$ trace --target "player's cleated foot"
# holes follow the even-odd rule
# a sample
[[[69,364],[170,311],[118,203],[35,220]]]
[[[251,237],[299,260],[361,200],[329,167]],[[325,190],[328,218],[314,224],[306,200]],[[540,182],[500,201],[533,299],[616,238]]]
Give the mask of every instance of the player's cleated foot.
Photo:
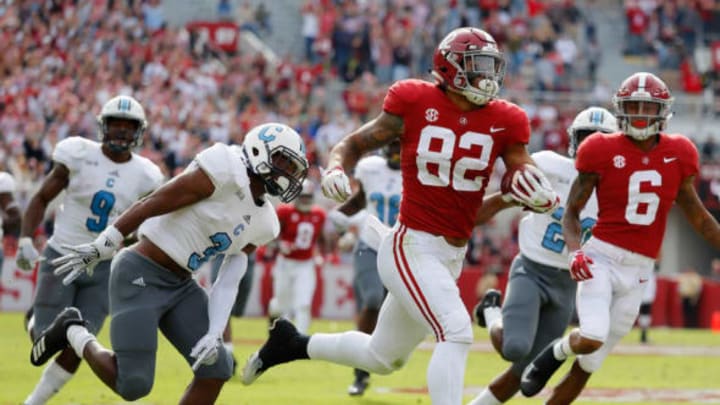
[[[243,373],[241,377],[242,383],[246,385],[252,384],[256,379],[268,369],[276,365],[300,359],[308,359],[307,348],[309,337],[301,334],[289,320],[282,318],[277,318],[269,330],[269,338],[259,350],[251,355],[243,369]]]
[[[480,302],[476,305],[473,311],[475,318],[476,322],[479,326],[484,328],[487,327],[484,311],[486,308],[497,307],[499,308],[501,304],[501,292],[495,289],[489,289],[484,295]]]
[[[348,388],[348,394],[351,396],[362,396],[369,385],[370,374],[363,370],[355,369],[355,378],[352,384]]]
[[[560,360],[556,359],[553,353],[554,344],[560,339],[556,339],[541,352],[524,370],[521,377],[521,384],[520,386],[522,394],[527,397],[532,397],[541,391],[558,368],[563,364],[564,360]]]
[[[40,333],[38,338],[34,341],[30,356],[31,363],[35,366],[43,365],[57,353],[69,345],[66,334],[67,328],[72,325],[85,325],[86,321],[83,320],[80,312],[77,308],[71,307],[67,307],[57,315],[51,324],[44,330]]]

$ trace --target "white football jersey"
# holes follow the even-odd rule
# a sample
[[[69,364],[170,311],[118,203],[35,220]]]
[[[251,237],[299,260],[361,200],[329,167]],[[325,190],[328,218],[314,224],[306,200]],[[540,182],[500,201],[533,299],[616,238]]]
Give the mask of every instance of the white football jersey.
[[[0,172],[0,193],[8,193],[15,194],[15,182],[13,177],[10,173],[4,172]],[[2,229],[3,221],[3,215],[0,215],[0,240],[2,240],[3,234],[3,227]]]
[[[551,214],[530,213],[521,220],[519,227],[519,245],[521,253],[533,261],[550,266],[568,269],[568,251],[563,237],[561,220],[571,186],[577,175],[574,160],[550,151],[542,151],[531,155],[538,166],[545,174],[560,198],[560,206]],[[583,232],[583,242],[589,237],[591,229],[597,220],[598,207],[595,193],[592,194],[581,214],[581,220]]]
[[[91,242],[126,209],[140,198],[150,193],[162,183],[164,179],[159,167],[146,158],[133,153],[129,162],[115,163],[102,153],[101,143],[77,136],[64,139],[57,144],[53,153],[53,160],[67,167],[69,171],[69,180],[61,203],[55,215],[54,232],[48,243],[55,249],[64,253],[63,244],[76,245]]]
[[[217,254],[239,254],[248,243],[257,246],[265,244],[276,238],[279,233],[280,225],[274,208],[270,202],[265,200],[263,206],[257,206],[252,195],[246,166],[241,159],[241,147],[217,143],[198,154],[186,170],[194,170],[199,167],[208,175],[215,187],[214,193],[209,197],[196,203],[173,212],[146,220],[140,227],[139,234],[146,237],[159,247],[178,264],[190,271],[195,271]]]
[[[394,170],[389,167],[384,157],[373,155],[361,159],[357,164],[354,172],[354,176],[362,185],[366,198],[366,208],[368,212],[375,216],[384,224],[391,227],[395,224],[399,211],[402,188],[402,179],[400,170]]]

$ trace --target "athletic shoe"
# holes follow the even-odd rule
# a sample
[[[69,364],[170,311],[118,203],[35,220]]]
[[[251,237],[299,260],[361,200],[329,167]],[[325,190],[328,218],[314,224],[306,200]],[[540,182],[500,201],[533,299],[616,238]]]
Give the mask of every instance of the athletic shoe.
[[[473,311],[475,318],[476,322],[479,326],[484,328],[487,327],[484,313],[484,309],[494,307],[500,307],[501,303],[501,292],[495,289],[489,289],[484,295],[482,299],[475,307]]]
[[[85,325],[86,321],[83,320],[80,312],[77,308],[71,307],[67,307],[57,315],[51,324],[44,330],[40,334],[33,344],[30,357],[31,363],[35,366],[39,366],[44,364],[56,354],[68,346],[68,342],[66,334],[67,328],[72,325]]]
[[[556,339],[541,352],[525,369],[522,374],[520,387],[524,396],[531,397],[535,395],[541,391],[558,368],[563,364],[564,360],[560,360],[556,359],[553,352],[555,343],[561,339]]]
[[[243,384],[248,385],[252,384],[256,379],[268,369],[276,365],[300,359],[308,359],[307,348],[309,337],[301,334],[290,321],[284,318],[278,318],[273,323],[269,331],[269,338],[262,347],[258,351],[251,355],[244,367],[241,379]]]
[[[351,396],[362,396],[367,388],[369,384],[370,374],[364,370],[356,369],[354,370],[355,376],[354,382],[348,387],[348,394]]]

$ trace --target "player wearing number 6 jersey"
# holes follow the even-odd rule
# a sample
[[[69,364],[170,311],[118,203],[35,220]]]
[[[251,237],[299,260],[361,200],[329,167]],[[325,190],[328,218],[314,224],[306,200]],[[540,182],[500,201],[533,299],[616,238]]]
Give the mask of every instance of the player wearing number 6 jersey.
[[[299,331],[306,333],[309,327],[311,319],[311,305],[317,282],[316,278],[315,267],[322,259],[322,253],[317,251],[318,245],[322,246],[323,242],[322,232],[325,222],[326,214],[324,209],[313,204],[314,200],[315,186],[310,180],[306,179],[303,183],[302,192],[293,204],[282,204],[276,208],[280,224],[279,247],[279,253],[272,271],[273,285],[273,297],[270,302],[268,311],[271,319],[283,316],[293,319]]]
[[[511,266],[505,300],[500,311],[500,291],[489,290],[474,310],[479,326],[487,327],[492,343],[501,356],[512,363],[508,369],[494,379],[469,405],[497,405],[508,401],[520,390],[520,375],[536,354],[552,341],[564,333],[573,312],[577,284],[568,272],[568,251],[562,235],[561,219],[571,185],[577,174],[573,159],[577,147],[586,137],[595,132],[611,133],[617,131],[615,116],[603,108],[592,107],[578,113],[568,130],[570,139],[569,158],[550,151],[537,152],[531,156],[560,196],[561,206],[551,214],[529,213],[520,222],[518,234],[520,252],[515,258]],[[498,193],[486,198],[477,223],[484,223],[501,210],[513,206],[513,202],[507,202]],[[589,233],[597,218],[597,202],[594,195],[582,211],[581,220],[583,231]]]
[[[80,308],[88,322],[88,328],[93,334],[99,331],[108,313],[108,286],[110,259],[98,263],[93,277],[81,276],[71,287],[63,287],[62,278],[53,274],[55,268],[50,261],[70,252],[62,246],[91,242],[122,212],[140,198],[148,194],[162,183],[163,176],[159,168],[149,160],[130,151],[140,143],[147,124],[142,106],[130,96],[119,96],[107,101],[98,117],[100,143],[80,137],[66,138],[57,144],[53,153],[54,167],[30,201],[24,216],[16,261],[20,269],[31,270],[38,258],[32,240],[33,234],[42,221],[48,204],[65,190],[63,201],[56,213],[53,232],[43,253],[45,260],[40,264],[33,310],[33,325],[29,333],[37,337],[67,305]],[[26,400],[25,404],[43,404],[69,380],[80,364],[80,358],[70,349],[66,349],[46,367],[38,384]]]
[[[694,229],[716,248],[720,248],[720,226],[702,204],[693,186],[698,170],[698,153],[693,143],[682,135],[663,133],[673,99],[667,86],[653,74],[642,72],[633,74],[622,83],[613,100],[620,132],[612,134],[594,134],[587,138],[578,149],[576,167],[579,173],[571,188],[563,220],[563,234],[570,253],[570,272],[579,283],[576,303],[580,326],[569,334],[546,347],[526,368],[522,375],[521,390],[528,397],[540,391],[559,366],[570,356],[578,355],[570,372],[555,389],[547,404],[568,404],[577,397],[593,372],[597,370],[617,342],[630,331],[637,317],[643,294],[661,246],[669,210],[674,202],[679,206]],[[581,246],[581,212],[593,192],[597,192],[599,215],[591,239]]]
[[[153,386],[159,329],[192,368],[194,377],[178,403],[185,404],[213,404],[232,371],[232,359],[220,342],[236,296],[239,282],[247,267],[249,254],[258,246],[269,242],[279,234],[279,224],[275,210],[264,195],[276,195],[284,202],[290,202],[298,195],[307,172],[307,162],[302,138],[293,129],[282,124],[268,123],[256,127],[246,134],[242,146],[230,146],[218,143],[200,152],[183,172],[128,208],[91,243],[68,247],[69,253],[53,261],[58,267],[55,273],[74,275],[92,271],[98,262],[113,257],[108,290],[111,314],[110,335],[113,351],[105,349],[88,330],[80,312],[75,308],[66,308],[34,342],[30,358],[34,365],[44,364],[51,355],[68,346],[86,361],[94,373],[111,389],[127,401],[134,401],[148,394]],[[192,274],[218,254],[225,257],[209,295],[194,281]],[[137,229],[139,241],[113,256],[124,238]]]
[[[402,367],[414,349],[429,333],[437,342],[427,372],[429,394],[434,405],[461,403],[466,360],[473,338],[470,316],[461,299],[456,281],[461,272],[467,245],[495,160],[501,157],[508,168],[533,163],[526,149],[530,132],[527,114],[515,104],[496,98],[504,75],[504,60],[493,38],[484,31],[473,28],[460,28],[449,33],[436,49],[433,64],[434,83],[411,79],[397,82],[389,89],[380,115],[343,139],[331,150],[328,170],[323,174],[322,187],[325,195],[341,202],[350,195],[349,179],[344,172],[352,170],[362,155],[399,139],[401,144],[401,167],[403,186],[399,218],[392,231],[385,234],[378,249],[378,271],[388,293],[380,310],[376,328],[371,335],[357,331],[334,334],[315,334],[309,337],[299,334],[289,322],[277,320],[266,344],[249,359],[244,371],[243,382],[250,383],[269,367],[299,358],[321,359],[380,374],[387,374]],[[537,201],[552,208],[553,201]]]

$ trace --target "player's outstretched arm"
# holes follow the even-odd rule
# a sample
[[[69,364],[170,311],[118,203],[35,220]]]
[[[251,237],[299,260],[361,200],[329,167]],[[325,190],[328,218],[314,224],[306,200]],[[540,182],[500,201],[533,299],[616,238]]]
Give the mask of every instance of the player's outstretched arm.
[[[689,176],[683,180],[676,198],[676,202],[683,212],[688,221],[697,232],[717,249],[720,249],[720,226],[717,221],[702,203],[693,185],[695,176]]]
[[[574,181],[569,192],[565,209],[562,219],[563,236],[568,248],[569,253],[575,251],[581,248],[582,228],[580,218],[580,214],[595,189],[598,179],[598,174],[580,172]]]
[[[328,168],[340,167],[349,171],[353,169],[361,157],[366,153],[380,148],[401,136],[403,129],[403,118],[383,111],[374,119],[368,122],[342,139],[339,143],[334,146],[330,152],[328,163]]]
[[[172,212],[195,203],[211,196],[216,189],[210,178],[200,167],[193,170],[186,171],[172,179],[147,196],[136,202],[122,214],[113,224],[123,235],[127,235],[136,230],[142,222],[149,218]]]

